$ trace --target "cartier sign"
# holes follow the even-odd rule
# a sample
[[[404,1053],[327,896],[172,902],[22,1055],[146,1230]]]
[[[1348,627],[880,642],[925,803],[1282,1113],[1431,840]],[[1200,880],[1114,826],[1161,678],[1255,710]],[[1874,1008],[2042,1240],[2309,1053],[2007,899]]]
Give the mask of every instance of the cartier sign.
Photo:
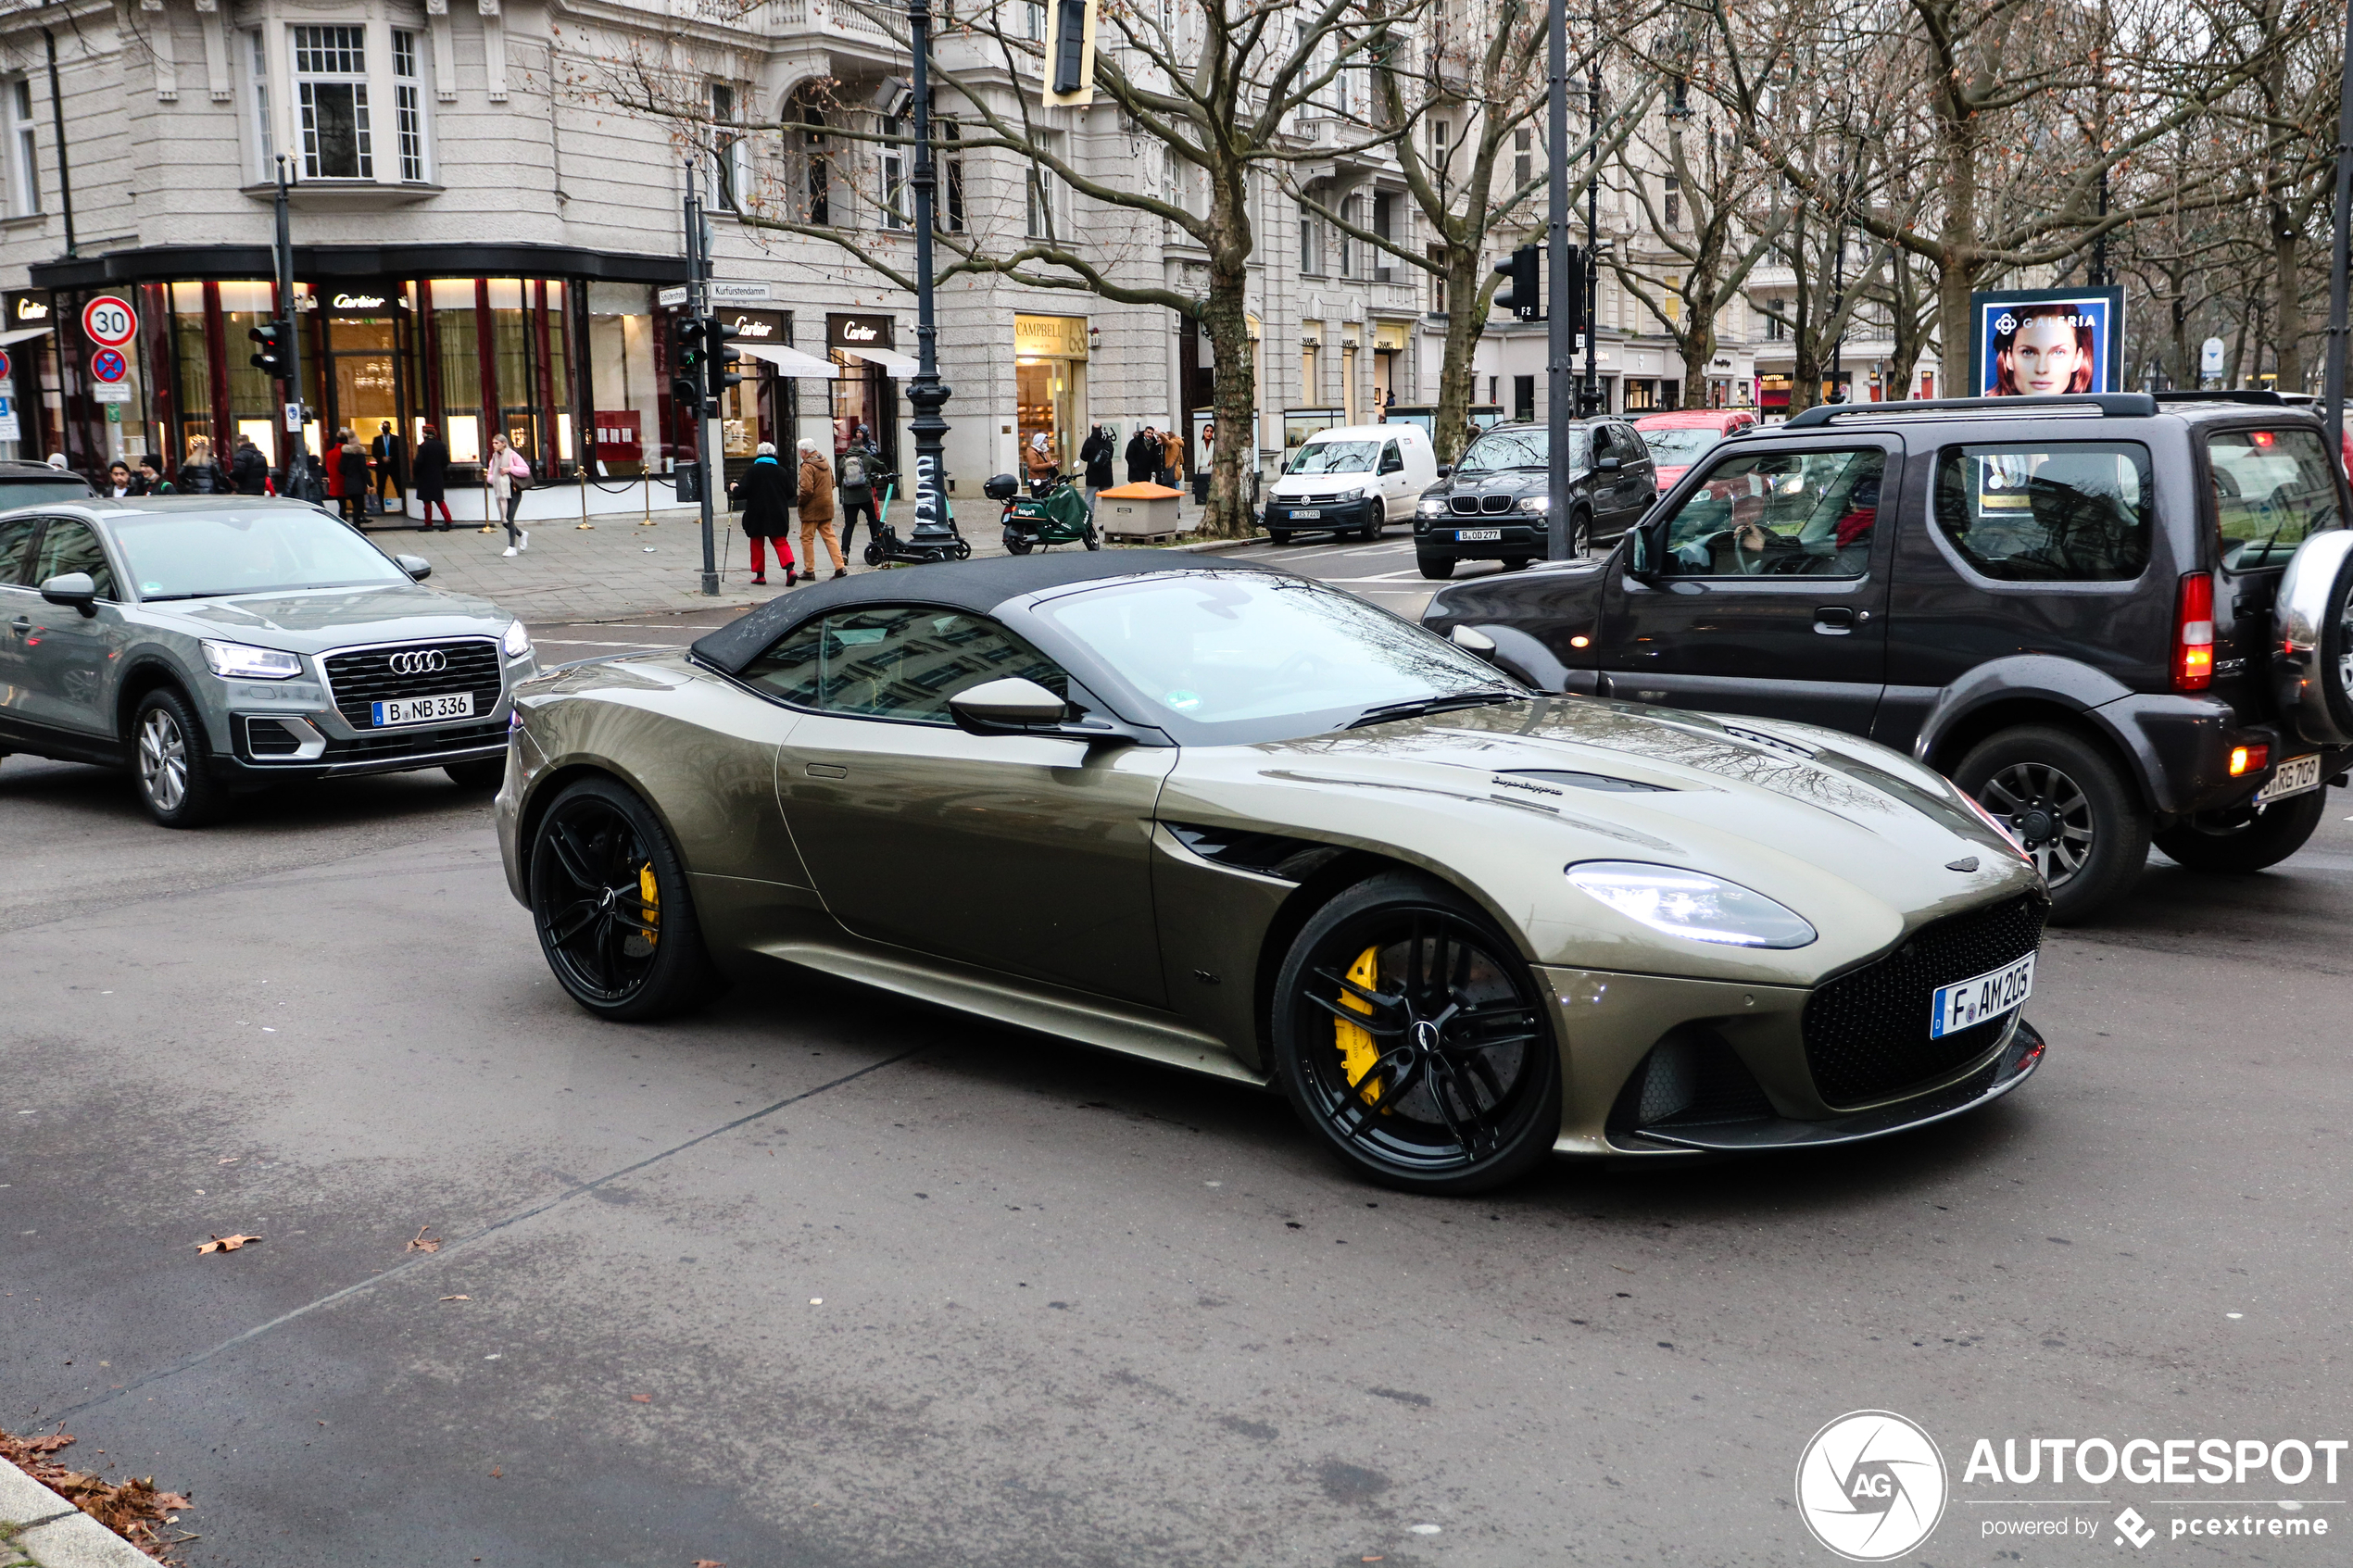
[[[12,307],[9,312],[10,318],[19,322],[46,322],[50,319],[51,309],[49,304],[30,295],[20,294],[12,296]]]
[[[854,350],[867,347],[887,349],[895,348],[895,319],[887,316],[850,315],[828,315],[827,320],[827,346]]]
[[[339,293],[333,297],[331,304],[333,308],[339,310],[380,309],[385,303],[384,297],[372,295]]]
[[[744,315],[738,315],[729,326],[733,336],[749,339],[762,340],[771,337],[774,329],[771,322],[753,319]]]

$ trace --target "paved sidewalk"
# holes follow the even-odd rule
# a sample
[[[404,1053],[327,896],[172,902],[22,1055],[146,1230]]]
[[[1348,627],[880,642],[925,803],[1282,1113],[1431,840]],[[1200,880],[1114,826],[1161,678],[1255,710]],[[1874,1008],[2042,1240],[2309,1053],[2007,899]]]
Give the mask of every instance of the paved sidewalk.
[[[434,563],[433,585],[484,596],[532,623],[596,621],[648,613],[748,607],[784,592],[782,574],[773,571],[766,588],[750,584],[748,541],[735,517],[723,511],[714,517],[714,544],[721,577],[719,596],[707,598],[699,591],[702,557],[698,508],[655,508],[651,527],[628,513],[595,516],[585,530],[565,517],[532,521],[527,550],[507,559],[504,531],[460,522],[450,533],[421,533],[373,518],[367,532],[386,551],[418,555]],[[958,523],[977,557],[1002,556],[998,504],[977,496],[960,499]],[[888,521],[904,539],[914,523],[912,499],[893,502]],[[862,558],[866,540],[862,526],[848,555],[851,572],[868,571]],[[824,564],[823,541],[816,551]]]

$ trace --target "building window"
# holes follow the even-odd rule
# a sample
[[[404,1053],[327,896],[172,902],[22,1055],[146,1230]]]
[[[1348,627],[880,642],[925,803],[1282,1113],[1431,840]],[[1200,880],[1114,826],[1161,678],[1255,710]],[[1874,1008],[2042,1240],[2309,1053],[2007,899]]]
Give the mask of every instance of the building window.
[[[805,168],[806,220],[811,225],[830,226],[830,164],[822,110],[814,104],[801,106],[799,117],[806,129],[800,133]]]
[[[749,138],[742,133],[736,115],[736,94],[733,85],[715,82],[708,84],[713,155],[711,162],[709,199],[711,205],[736,212],[744,211],[751,188],[750,149]]]
[[[1434,315],[1442,317],[1448,313],[1448,298],[1446,274],[1443,270],[1447,260],[1447,251],[1443,246],[1432,245],[1428,247],[1428,256],[1436,267],[1430,271],[1431,292],[1430,312]]]
[[[1520,128],[1514,132],[1513,176],[1515,191],[1525,187],[1531,182],[1533,169],[1533,131],[1529,128]]]
[[[1303,274],[1319,275],[1324,271],[1322,224],[1313,210],[1302,203],[1299,209],[1300,235],[1300,270]]]
[[[960,154],[960,126],[953,120],[941,121],[940,130],[945,151],[943,184],[945,198],[945,215],[944,231],[952,233],[965,232],[966,220],[963,166]]]
[[[275,150],[268,78],[265,31],[257,29],[247,32],[251,62],[252,106],[260,179],[267,181],[275,177]]]
[[[374,179],[362,26],[294,26],[295,72],[300,114],[305,177],[314,179]]]
[[[1789,331],[1782,314],[1787,304],[1783,298],[1774,297],[1767,302],[1768,314],[1765,324],[1765,336],[1768,341],[1784,341]]]
[[[7,211],[11,217],[36,215],[41,209],[31,82],[25,78],[17,78],[6,83]]]
[[[1063,187],[1061,181],[1045,166],[1033,162],[1026,171],[1026,236],[1056,243],[1066,229]],[[1041,137],[1041,144],[1049,153],[1057,150],[1050,142]]]
[[[396,112],[401,179],[404,182],[424,182],[428,178],[423,80],[416,46],[417,35],[411,31],[396,29],[391,31],[396,81]]]
[[[1337,256],[1337,275],[1343,278],[1353,276],[1354,245],[1352,230],[1361,226],[1359,220],[1359,198],[1353,194],[1342,198],[1340,210],[1341,225],[1335,227]]]
[[[883,229],[904,231],[911,227],[912,206],[907,171],[907,151],[903,144],[887,142],[881,144],[878,160],[879,175],[879,196]],[[898,138],[906,135],[904,122],[895,118],[885,118],[880,120],[879,131],[884,137]]]
[[[1046,18],[1046,6],[1037,0],[1021,0],[1023,37],[1030,42],[1045,42],[1047,37]]]
[[[1372,231],[1381,240],[1397,241],[1394,223],[1395,197],[1390,193],[1377,193],[1373,198]]]

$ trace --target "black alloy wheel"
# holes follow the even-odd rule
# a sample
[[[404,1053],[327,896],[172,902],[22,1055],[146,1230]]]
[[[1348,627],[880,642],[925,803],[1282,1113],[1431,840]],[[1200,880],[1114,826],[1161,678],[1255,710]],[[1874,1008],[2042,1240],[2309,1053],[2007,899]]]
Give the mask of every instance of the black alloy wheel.
[[[1953,780],[2006,826],[2025,850],[2051,889],[2053,923],[2065,924],[2083,921],[2136,878],[2145,861],[2152,824],[2147,812],[2114,764],[2094,743],[2071,732],[2045,726],[2025,726],[1997,733],[1971,749],[1952,774]]]
[[[648,1021],[685,1010],[717,994],[722,987],[703,947],[683,866],[651,809],[618,781],[595,777],[571,784],[549,807],[535,829],[529,868],[530,905],[544,954],[566,992],[589,1011],[615,1021]]]
[[[132,726],[132,757],[140,799],[155,822],[170,828],[193,828],[207,824],[220,816],[226,796],[209,771],[210,755],[203,727],[186,699],[175,689],[161,686],[143,696],[134,710]]]
[[[1386,522],[1385,514],[1375,513],[1373,520],[1363,525],[1356,533],[1356,536],[1360,541],[1374,542],[1381,538]]]
[[[2266,805],[2246,805],[2226,813],[2190,818],[2154,834],[2156,847],[2183,868],[2203,872],[2249,873],[2265,870],[2296,852],[2309,839],[2328,809],[2325,787]]]
[[[1467,899],[1442,884],[1407,872],[1378,875],[1341,894],[1312,917],[1295,941],[1277,979],[1273,1021],[1277,1073],[1295,1110],[1332,1150],[1362,1174],[1395,1188],[1433,1194],[1471,1193],[1514,1181],[1543,1160],[1559,1134],[1561,1068],[1541,992],[1517,951]]]

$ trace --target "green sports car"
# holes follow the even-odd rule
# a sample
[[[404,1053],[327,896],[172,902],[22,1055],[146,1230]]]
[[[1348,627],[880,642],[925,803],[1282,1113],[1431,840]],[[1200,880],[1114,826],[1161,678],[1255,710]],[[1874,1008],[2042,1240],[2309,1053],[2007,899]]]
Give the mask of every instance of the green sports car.
[[[1478,1191],[1524,1173],[1550,1153],[1680,1158],[1870,1138],[1970,1110],[2013,1089],[2038,1065],[2044,1042],[2023,1018],[2047,902],[2041,880],[2001,829],[1942,778],[1896,753],[1831,731],[1531,694],[1478,656],[1345,593],[1283,571],[1133,550],[932,565],[842,580],[780,597],[682,651],[610,658],[545,673],[519,688],[497,820],[507,872],[559,981],[583,1007],[620,1021],[673,1014],[768,964],[803,965],[947,1007],[1259,1085],[1277,1082],[1313,1134],[1371,1179],[1416,1191]]]

